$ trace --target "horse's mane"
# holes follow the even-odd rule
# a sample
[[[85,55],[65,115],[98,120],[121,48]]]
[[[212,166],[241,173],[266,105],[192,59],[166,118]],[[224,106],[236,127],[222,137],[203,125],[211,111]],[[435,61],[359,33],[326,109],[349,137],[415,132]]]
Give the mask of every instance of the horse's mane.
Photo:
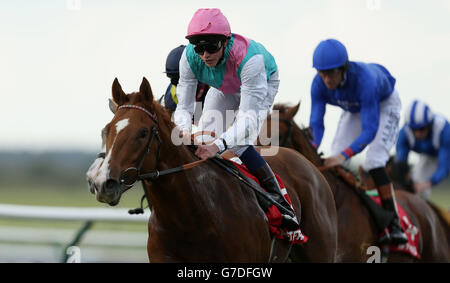
[[[278,103],[273,106],[273,110],[277,110],[281,113],[283,113],[287,112],[287,110],[291,107],[286,103]]]
[[[156,100],[153,100],[151,104],[147,102],[143,96],[140,92],[134,92],[132,93],[127,95],[132,103],[134,104],[138,104],[139,103],[144,105],[144,107],[150,110],[155,113],[158,118],[158,123],[161,125],[165,125],[170,130],[174,129],[176,125],[172,122],[170,113]]]
[[[163,119],[161,119],[164,123],[170,130],[174,128],[176,126],[171,119],[171,113],[164,107],[160,104],[155,101],[154,101],[153,105],[154,105],[156,115]]]
[[[298,148],[296,149],[300,152],[300,148],[302,154],[318,166],[320,162],[321,156],[312,145],[310,141],[313,139],[310,127],[300,126],[296,124],[293,118],[292,120],[294,128],[298,128],[300,135],[295,131],[293,133],[293,139],[297,144]],[[273,110],[277,110],[281,114],[285,114],[293,107],[286,103],[278,103],[274,105]]]

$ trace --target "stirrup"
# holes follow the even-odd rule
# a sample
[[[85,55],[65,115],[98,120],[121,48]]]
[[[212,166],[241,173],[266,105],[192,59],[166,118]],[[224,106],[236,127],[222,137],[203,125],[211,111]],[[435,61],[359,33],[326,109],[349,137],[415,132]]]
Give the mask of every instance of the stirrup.
[[[300,228],[300,226],[296,218],[293,218],[288,215],[282,214],[282,220],[281,227],[285,228],[289,231],[294,231]]]
[[[380,245],[386,245],[390,244],[395,245],[399,245],[406,244],[408,241],[406,234],[401,227],[391,227],[396,224],[390,224],[385,230],[383,235],[378,239],[377,243]],[[396,233],[391,233],[393,232],[392,229]]]
[[[401,226],[400,221],[400,220],[397,216],[390,224],[388,227],[390,232],[391,242],[396,245],[405,244],[408,242],[408,239],[405,232]]]
[[[408,239],[405,233],[401,228],[400,231],[396,231],[393,235],[392,230],[390,234],[391,242],[392,244],[397,245],[406,244],[408,241]]]
[[[387,245],[391,244],[391,240],[390,233],[388,229],[389,228],[386,228],[381,236],[377,241],[377,245]]]
[[[291,206],[284,197],[284,196],[281,195],[281,191],[280,190],[280,194],[270,192],[269,194],[273,199],[275,201],[285,210],[285,213],[282,212],[284,211],[281,211],[280,207],[277,206],[281,213],[286,215],[290,217],[291,218],[295,217],[295,213],[292,208]]]

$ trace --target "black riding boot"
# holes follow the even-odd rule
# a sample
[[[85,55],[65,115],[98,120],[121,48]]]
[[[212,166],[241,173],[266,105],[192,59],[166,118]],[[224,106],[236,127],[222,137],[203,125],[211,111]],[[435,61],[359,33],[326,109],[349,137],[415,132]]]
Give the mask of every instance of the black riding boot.
[[[408,239],[401,227],[396,204],[395,200],[395,196],[393,186],[391,181],[387,174],[385,167],[380,167],[369,170],[369,172],[372,177],[377,188],[378,193],[380,197],[383,208],[387,211],[393,214],[392,220],[388,226],[388,231],[379,240],[379,244],[403,244],[407,243]]]
[[[400,224],[400,220],[398,216],[398,212],[393,191],[392,184],[389,184],[382,187],[378,188],[383,208],[394,213],[394,217],[390,224],[388,225],[389,233],[387,233],[379,240],[380,244],[386,244],[388,243],[396,245],[404,244],[408,242],[408,239],[402,228]]]
[[[266,162],[265,164],[252,173],[259,181],[262,187],[265,188],[272,198],[292,214],[289,215],[280,211],[282,215],[282,226],[289,231],[294,231],[300,228],[295,216],[294,212],[291,207],[282,194],[278,183],[274,174],[269,165]]]

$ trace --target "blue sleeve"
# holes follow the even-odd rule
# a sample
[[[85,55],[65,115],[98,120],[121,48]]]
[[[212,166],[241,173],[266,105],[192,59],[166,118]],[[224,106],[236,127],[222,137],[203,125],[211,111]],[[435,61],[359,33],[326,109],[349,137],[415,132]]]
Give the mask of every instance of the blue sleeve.
[[[439,150],[438,157],[438,167],[437,169],[429,181],[434,185],[440,183],[444,178],[448,176],[450,168],[450,128],[449,124],[447,124],[441,134],[441,146]]]
[[[320,88],[319,81],[318,83],[317,79],[322,79],[316,75],[315,79],[313,81],[311,88],[311,105],[310,122],[310,126],[312,130],[314,145],[316,148],[320,146],[323,136],[325,128],[324,127],[324,123],[323,119],[325,114],[326,104],[326,100],[323,94],[324,90]]]
[[[360,96],[360,101],[361,109],[360,111],[362,132],[349,147],[341,153],[348,158],[362,151],[375,137],[379,126],[380,112],[380,107],[379,102],[377,98],[375,84],[372,82],[359,86],[363,90]]]
[[[396,161],[399,162],[405,162],[407,161],[410,149],[407,136],[406,134],[406,130],[405,125],[400,131],[396,146]]]

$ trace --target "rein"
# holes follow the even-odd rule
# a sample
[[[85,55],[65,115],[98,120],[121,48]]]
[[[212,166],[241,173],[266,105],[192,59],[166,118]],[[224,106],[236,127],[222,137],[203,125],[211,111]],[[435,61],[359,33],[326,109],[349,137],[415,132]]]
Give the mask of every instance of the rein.
[[[333,166],[318,166],[317,169],[322,172],[323,172],[327,171],[336,167],[337,165]]]
[[[151,130],[152,134],[146,147],[146,150],[139,163],[138,167],[132,167],[128,168],[122,172],[120,179],[120,183],[128,187],[132,187],[136,182],[148,179],[155,181],[158,177],[170,174],[187,170],[195,167],[201,164],[207,160],[200,160],[196,161],[173,168],[168,169],[160,171],[159,172],[158,168],[160,157],[160,151],[162,143],[162,140],[159,134],[157,127],[158,124],[157,115],[140,106],[134,105],[123,105],[117,108],[120,109],[126,108],[131,109],[135,109],[140,110],[146,113],[155,123]],[[157,154],[156,161],[156,170],[149,173],[141,174],[141,170],[144,162],[149,152],[155,137],[156,137],[158,144]],[[211,132],[199,132],[191,135],[191,140],[194,140],[195,137],[200,134],[211,134],[214,138],[215,134]],[[104,158],[104,153],[102,155]]]
[[[340,165],[337,165],[333,166],[320,166],[316,168],[321,172],[324,172],[329,170],[334,169],[336,174],[339,176],[346,182],[350,185],[356,188],[364,191],[368,190],[367,186],[365,184],[349,171],[344,169],[345,168]]]
[[[154,180],[161,176],[183,171],[193,168],[201,164],[207,160],[208,159],[203,159],[205,160],[199,160],[173,168],[161,171],[156,170],[153,172],[145,174],[139,175],[140,180],[141,179],[150,179]],[[202,131],[201,132],[197,132],[191,135],[191,141],[195,142],[195,138],[199,135],[203,135],[208,134],[214,137],[215,137],[215,132]]]

